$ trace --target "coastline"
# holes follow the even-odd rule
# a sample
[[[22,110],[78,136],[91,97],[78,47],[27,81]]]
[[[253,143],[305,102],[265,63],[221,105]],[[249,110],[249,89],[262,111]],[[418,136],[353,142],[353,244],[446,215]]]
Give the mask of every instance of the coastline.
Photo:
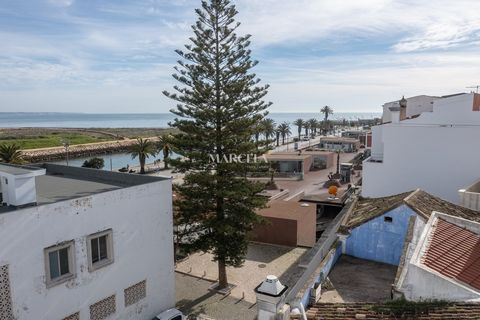
[[[136,139],[122,139],[124,140],[109,141],[93,143],[73,145],[68,147],[68,157],[70,158],[92,156],[111,153],[128,152],[132,145],[136,144]],[[54,147],[21,150],[23,156],[26,161],[34,163],[37,162],[44,162],[62,160],[67,157],[67,148],[62,146],[58,147]],[[148,137],[146,138],[152,141],[158,141],[158,137]]]

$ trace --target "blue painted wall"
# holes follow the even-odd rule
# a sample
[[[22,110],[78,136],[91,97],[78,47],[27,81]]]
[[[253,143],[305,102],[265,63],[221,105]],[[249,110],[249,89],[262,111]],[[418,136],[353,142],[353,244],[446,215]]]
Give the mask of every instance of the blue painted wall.
[[[336,263],[341,255],[342,253],[342,247],[340,243],[338,243],[335,252],[326,263],[321,270],[319,275],[316,276],[313,282],[313,283],[310,284],[309,288],[312,288],[320,279],[320,274],[323,274],[323,279],[325,279],[333,268]],[[308,304],[310,297],[310,290],[306,290],[302,298],[302,303],[305,308]]]
[[[405,204],[386,213],[363,224],[352,230],[350,235],[346,241],[346,250],[345,254],[364,259],[395,265],[399,264],[403,249],[404,242],[408,228],[409,218],[416,213]],[[387,216],[393,218],[393,222],[387,222],[383,219]]]

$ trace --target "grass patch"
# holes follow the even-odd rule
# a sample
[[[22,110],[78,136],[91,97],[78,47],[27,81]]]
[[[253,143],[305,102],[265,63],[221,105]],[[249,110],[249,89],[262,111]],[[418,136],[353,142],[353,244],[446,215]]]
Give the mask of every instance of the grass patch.
[[[399,300],[388,301],[382,304],[373,306],[372,308],[376,313],[390,315],[401,318],[427,314],[428,315],[430,311],[433,311],[438,308],[444,308],[450,306],[452,303],[444,300],[434,300],[412,301],[408,301],[404,299],[397,299]]]
[[[0,136],[0,145],[5,143],[9,144],[14,143],[20,146],[21,149],[27,149],[44,148],[62,146],[64,141],[68,141],[70,145],[84,144],[89,143],[99,142],[113,140],[112,138],[107,136],[103,137],[99,136],[92,136],[87,134],[77,133],[61,133],[59,132],[46,135],[34,136],[21,136],[13,138],[11,137],[4,138]]]

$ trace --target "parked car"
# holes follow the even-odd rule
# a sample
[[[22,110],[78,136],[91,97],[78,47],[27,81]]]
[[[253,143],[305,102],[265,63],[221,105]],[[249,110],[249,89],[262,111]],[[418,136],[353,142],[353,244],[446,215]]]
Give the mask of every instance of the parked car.
[[[308,137],[303,137],[302,141],[303,140],[304,141],[308,141],[311,139]]]
[[[186,320],[187,318],[182,312],[175,308],[173,308],[165,311],[156,316],[153,320]]]

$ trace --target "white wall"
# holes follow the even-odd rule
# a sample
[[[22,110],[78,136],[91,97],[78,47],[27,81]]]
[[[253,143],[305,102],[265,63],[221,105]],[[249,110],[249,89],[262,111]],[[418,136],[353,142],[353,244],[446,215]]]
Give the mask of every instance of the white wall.
[[[378,147],[379,141],[383,141],[383,163],[373,163],[366,160],[364,164],[362,195],[369,197],[381,197],[414,190],[418,188],[455,203],[459,202],[458,190],[470,185],[480,177],[478,160],[480,156],[480,151],[478,139],[480,135],[480,112],[472,112],[473,94],[467,94],[446,99],[436,100],[434,106],[434,113],[424,113],[417,118],[403,121],[397,124],[382,124],[381,139],[374,137],[372,152]],[[373,130],[374,136],[378,130]]]
[[[433,109],[433,102],[441,98],[437,97],[423,95],[419,95],[421,96],[417,96],[406,98],[407,102],[407,109],[406,116],[409,117],[420,114],[424,112],[431,112]],[[389,108],[393,106],[399,100],[391,102],[385,103],[383,106],[383,112],[382,121],[383,123],[392,121],[391,114]]]
[[[72,200],[18,210],[0,215],[0,265],[10,264],[10,280],[15,318],[20,320],[39,319],[60,319],[78,311],[82,320],[89,319],[89,305],[116,293],[116,313],[110,319],[150,319],[163,310],[174,306],[175,300],[172,226],[171,179],[107,192]],[[76,278],[47,290],[45,283],[44,248],[70,239],[75,239]],[[109,228],[113,230],[114,263],[92,272],[88,271],[86,236]],[[124,308],[124,289],[145,279],[147,280],[147,297],[135,305]]]
[[[409,264],[407,273],[402,290],[407,300],[412,300],[416,301],[430,299],[457,301],[464,301],[480,299],[480,295],[473,290],[453,282],[447,278],[429,271],[415,264]]]

